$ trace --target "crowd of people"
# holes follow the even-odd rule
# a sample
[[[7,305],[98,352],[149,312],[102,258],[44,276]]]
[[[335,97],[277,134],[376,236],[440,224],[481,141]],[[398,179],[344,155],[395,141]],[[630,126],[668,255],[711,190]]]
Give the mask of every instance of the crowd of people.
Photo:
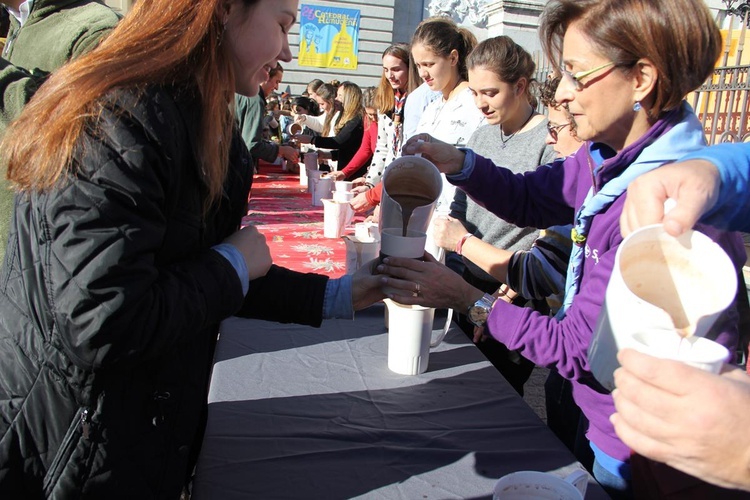
[[[745,429],[750,401],[750,379],[729,360],[719,376],[629,350],[620,351],[615,392],[605,390],[591,373],[588,352],[618,247],[629,231],[660,221],[674,236],[694,227],[715,239],[740,270],[747,256],[737,230],[749,230],[750,146],[706,146],[704,130],[684,97],[711,76],[721,45],[721,34],[702,0],[549,0],[541,17],[540,38],[548,58],[562,65],[540,83],[530,54],[507,35],[479,41],[469,30],[442,16],[422,20],[409,42],[392,44],[382,54],[382,74],[376,86],[363,88],[350,81],[311,81],[301,96],[279,91],[291,52],[287,35],[298,19],[298,0],[142,0],[122,19],[98,2],[4,1],[12,22],[0,69],[3,180],[0,184],[0,257],[0,497],[178,498],[189,484],[205,424],[207,386],[219,323],[229,315],[319,326],[327,318],[353,318],[353,312],[388,297],[401,303],[454,309],[459,325],[520,394],[535,364],[551,369],[546,386],[548,424],[613,498],[730,498],[750,493],[750,460]],[[252,226],[240,227],[259,160],[297,165],[301,151],[314,149],[328,177],[354,181],[353,209],[377,219],[384,171],[401,155],[421,154],[440,169],[444,186],[428,231],[445,258],[403,259],[388,257],[340,279],[288,270],[273,264],[264,236]],[[732,305],[708,336],[735,352],[739,338],[737,309]],[[34,33],[54,33],[60,52],[42,62]],[[666,199],[677,202],[665,215]]]

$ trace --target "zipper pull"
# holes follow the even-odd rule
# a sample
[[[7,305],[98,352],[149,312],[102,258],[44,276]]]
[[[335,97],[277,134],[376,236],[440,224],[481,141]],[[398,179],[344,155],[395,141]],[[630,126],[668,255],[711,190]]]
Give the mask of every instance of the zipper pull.
[[[91,425],[89,417],[89,409],[84,409],[81,414],[81,421],[83,436],[84,439],[88,440],[90,437],[90,429]]]

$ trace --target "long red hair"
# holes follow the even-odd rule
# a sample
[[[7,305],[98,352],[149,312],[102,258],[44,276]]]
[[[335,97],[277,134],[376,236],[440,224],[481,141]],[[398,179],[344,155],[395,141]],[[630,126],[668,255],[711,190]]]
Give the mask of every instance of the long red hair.
[[[201,110],[201,135],[198,149],[210,196],[208,202],[219,199],[226,174],[233,120],[234,76],[226,47],[222,47],[223,27],[222,0],[139,0],[131,11],[96,49],[59,69],[44,83],[18,119],[8,129],[0,147],[7,165],[8,177],[18,189],[25,191],[43,191],[52,188],[73,165],[72,158],[75,147],[85,127],[95,122],[102,110],[101,101],[104,95],[116,88],[144,88],[148,85],[193,83],[200,94]],[[255,4],[258,0],[245,0],[246,7]]]

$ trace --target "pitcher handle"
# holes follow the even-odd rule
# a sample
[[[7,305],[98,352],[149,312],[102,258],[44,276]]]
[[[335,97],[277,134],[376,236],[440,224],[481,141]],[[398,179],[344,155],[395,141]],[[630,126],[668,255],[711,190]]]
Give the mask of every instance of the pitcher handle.
[[[438,337],[432,340],[430,344],[431,348],[437,347],[444,339],[451,325],[453,313],[453,309],[448,309],[446,320],[445,324],[441,332]]]
[[[588,472],[581,470],[576,470],[564,478],[565,481],[571,484],[581,493],[582,497],[584,497],[587,489],[588,481]]]

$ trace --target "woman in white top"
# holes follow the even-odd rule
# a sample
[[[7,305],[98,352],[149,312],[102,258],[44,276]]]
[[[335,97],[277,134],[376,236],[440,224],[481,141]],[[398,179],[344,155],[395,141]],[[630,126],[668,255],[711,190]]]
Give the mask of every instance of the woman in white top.
[[[403,118],[404,104],[410,89],[409,72],[409,49],[407,44],[396,44],[387,48],[382,55],[383,72],[376,92],[375,103],[379,115],[378,122],[378,137],[372,163],[364,183],[371,187],[378,183],[386,166],[399,156],[403,138]]]
[[[439,17],[425,19],[417,28],[411,42],[412,58],[421,77],[431,90],[442,92],[442,98],[437,99],[425,108],[417,128],[417,133],[427,133],[443,141],[459,147],[465,146],[468,140],[477,128],[484,123],[484,117],[475,104],[473,95],[468,85],[467,57],[477,43],[476,37],[466,28],[460,27],[450,18]],[[443,190],[436,208],[436,213],[447,213],[455,193],[455,188],[443,178]]]
[[[381,180],[385,167],[400,156],[403,139],[403,123],[405,104],[410,87],[409,49],[407,44],[393,44],[383,52],[382,59],[383,70],[380,81],[376,91],[375,106],[378,111],[378,126],[376,144],[371,163],[365,176],[354,180],[354,191],[358,195],[350,202],[356,212],[366,211],[374,207],[379,201],[380,197],[379,193],[370,192]]]
[[[320,116],[315,116],[304,114],[297,115],[294,121],[318,133],[323,137],[335,137],[337,133],[337,124],[342,115],[342,105],[336,101],[337,91],[337,87],[329,83],[323,83],[313,92],[312,97],[318,105],[321,111]],[[330,149],[318,149],[319,160],[326,160],[321,162],[322,170],[328,171],[332,170],[336,171],[337,162],[331,160],[331,156]]]
[[[295,121],[326,137],[333,137],[335,134],[335,125],[341,115],[341,109],[336,104],[337,88],[332,85],[327,83],[323,83],[312,93],[311,97],[315,100],[319,107],[321,112],[320,116],[314,116],[306,114],[297,115]]]

